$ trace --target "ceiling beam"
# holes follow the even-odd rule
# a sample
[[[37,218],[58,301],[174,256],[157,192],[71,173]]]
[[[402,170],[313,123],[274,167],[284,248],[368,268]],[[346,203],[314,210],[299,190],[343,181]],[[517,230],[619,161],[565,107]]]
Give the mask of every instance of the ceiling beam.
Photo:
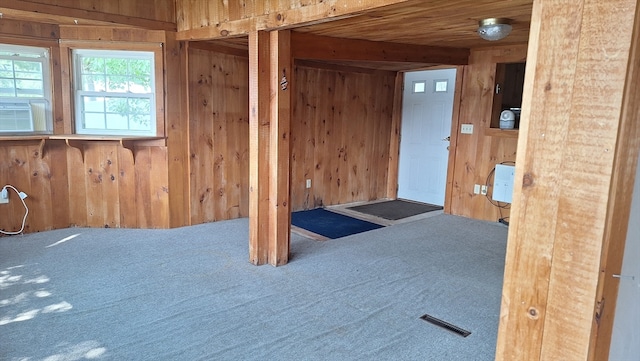
[[[303,6],[242,19],[226,21],[208,26],[192,29],[178,31],[178,40],[207,40],[230,37],[247,36],[250,31],[285,29],[316,24],[353,17],[381,7],[406,2],[410,0],[325,0],[312,5]]]
[[[292,56],[297,59],[329,60],[369,61],[402,62],[433,64],[462,65],[467,65],[470,53],[469,49],[428,46],[352,39],[337,38],[315,35],[306,33],[292,32]]]
[[[10,17],[37,22],[48,22],[64,24],[70,24],[91,25],[97,24],[104,25],[116,25],[137,27],[154,30],[176,31],[177,28],[175,23],[161,21],[129,16],[81,9],[49,4],[37,3],[26,0],[0,0],[0,12],[6,17]]]

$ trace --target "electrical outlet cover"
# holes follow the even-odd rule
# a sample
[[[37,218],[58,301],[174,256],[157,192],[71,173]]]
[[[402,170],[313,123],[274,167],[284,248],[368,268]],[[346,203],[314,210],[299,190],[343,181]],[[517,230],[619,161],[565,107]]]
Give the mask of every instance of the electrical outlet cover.
[[[461,134],[473,134],[473,124],[462,124],[461,127]]]

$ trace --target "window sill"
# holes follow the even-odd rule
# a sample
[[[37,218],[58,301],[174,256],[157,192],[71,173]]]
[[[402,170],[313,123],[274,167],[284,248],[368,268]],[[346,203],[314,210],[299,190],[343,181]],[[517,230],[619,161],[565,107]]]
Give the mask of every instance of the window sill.
[[[517,129],[510,129],[490,128],[485,128],[484,136],[502,137],[513,138],[518,138],[519,130]]]
[[[39,141],[40,143],[38,152],[36,156],[42,159],[44,151],[44,145],[47,140],[64,140],[67,146],[75,148],[80,150],[84,162],[84,150],[83,143],[90,142],[116,142],[131,152],[135,163],[135,146],[166,146],[166,137],[146,137],[124,136],[94,135],[85,135],[73,134],[57,135],[28,135],[0,136],[0,141],[24,142]]]

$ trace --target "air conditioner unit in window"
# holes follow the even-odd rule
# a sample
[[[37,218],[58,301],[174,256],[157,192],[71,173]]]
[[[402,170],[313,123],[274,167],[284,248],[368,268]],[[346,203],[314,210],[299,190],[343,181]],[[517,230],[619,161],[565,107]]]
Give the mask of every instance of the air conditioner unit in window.
[[[30,132],[34,131],[32,109],[30,103],[0,103],[0,133],[5,132]]]

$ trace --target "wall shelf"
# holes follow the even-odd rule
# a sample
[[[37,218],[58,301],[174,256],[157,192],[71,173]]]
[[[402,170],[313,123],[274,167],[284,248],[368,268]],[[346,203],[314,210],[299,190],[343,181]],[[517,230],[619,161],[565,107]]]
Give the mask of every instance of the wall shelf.
[[[166,137],[143,137],[121,136],[97,135],[66,134],[68,135],[52,135],[48,136],[48,139],[53,140],[64,140],[67,146],[75,148],[80,151],[83,162],[84,162],[84,148],[83,144],[90,142],[118,142],[123,148],[128,149],[131,153],[135,165],[135,146],[166,146]]]
[[[519,129],[511,129],[489,128],[485,128],[485,133],[484,131],[485,136],[502,137],[514,138],[518,138]]]
[[[7,141],[16,142],[12,144],[19,144],[30,143],[35,141],[39,142],[38,151],[33,155],[37,158],[42,159],[44,150],[44,147],[46,139],[49,139],[49,135],[29,135],[27,136],[0,136],[0,141]]]

